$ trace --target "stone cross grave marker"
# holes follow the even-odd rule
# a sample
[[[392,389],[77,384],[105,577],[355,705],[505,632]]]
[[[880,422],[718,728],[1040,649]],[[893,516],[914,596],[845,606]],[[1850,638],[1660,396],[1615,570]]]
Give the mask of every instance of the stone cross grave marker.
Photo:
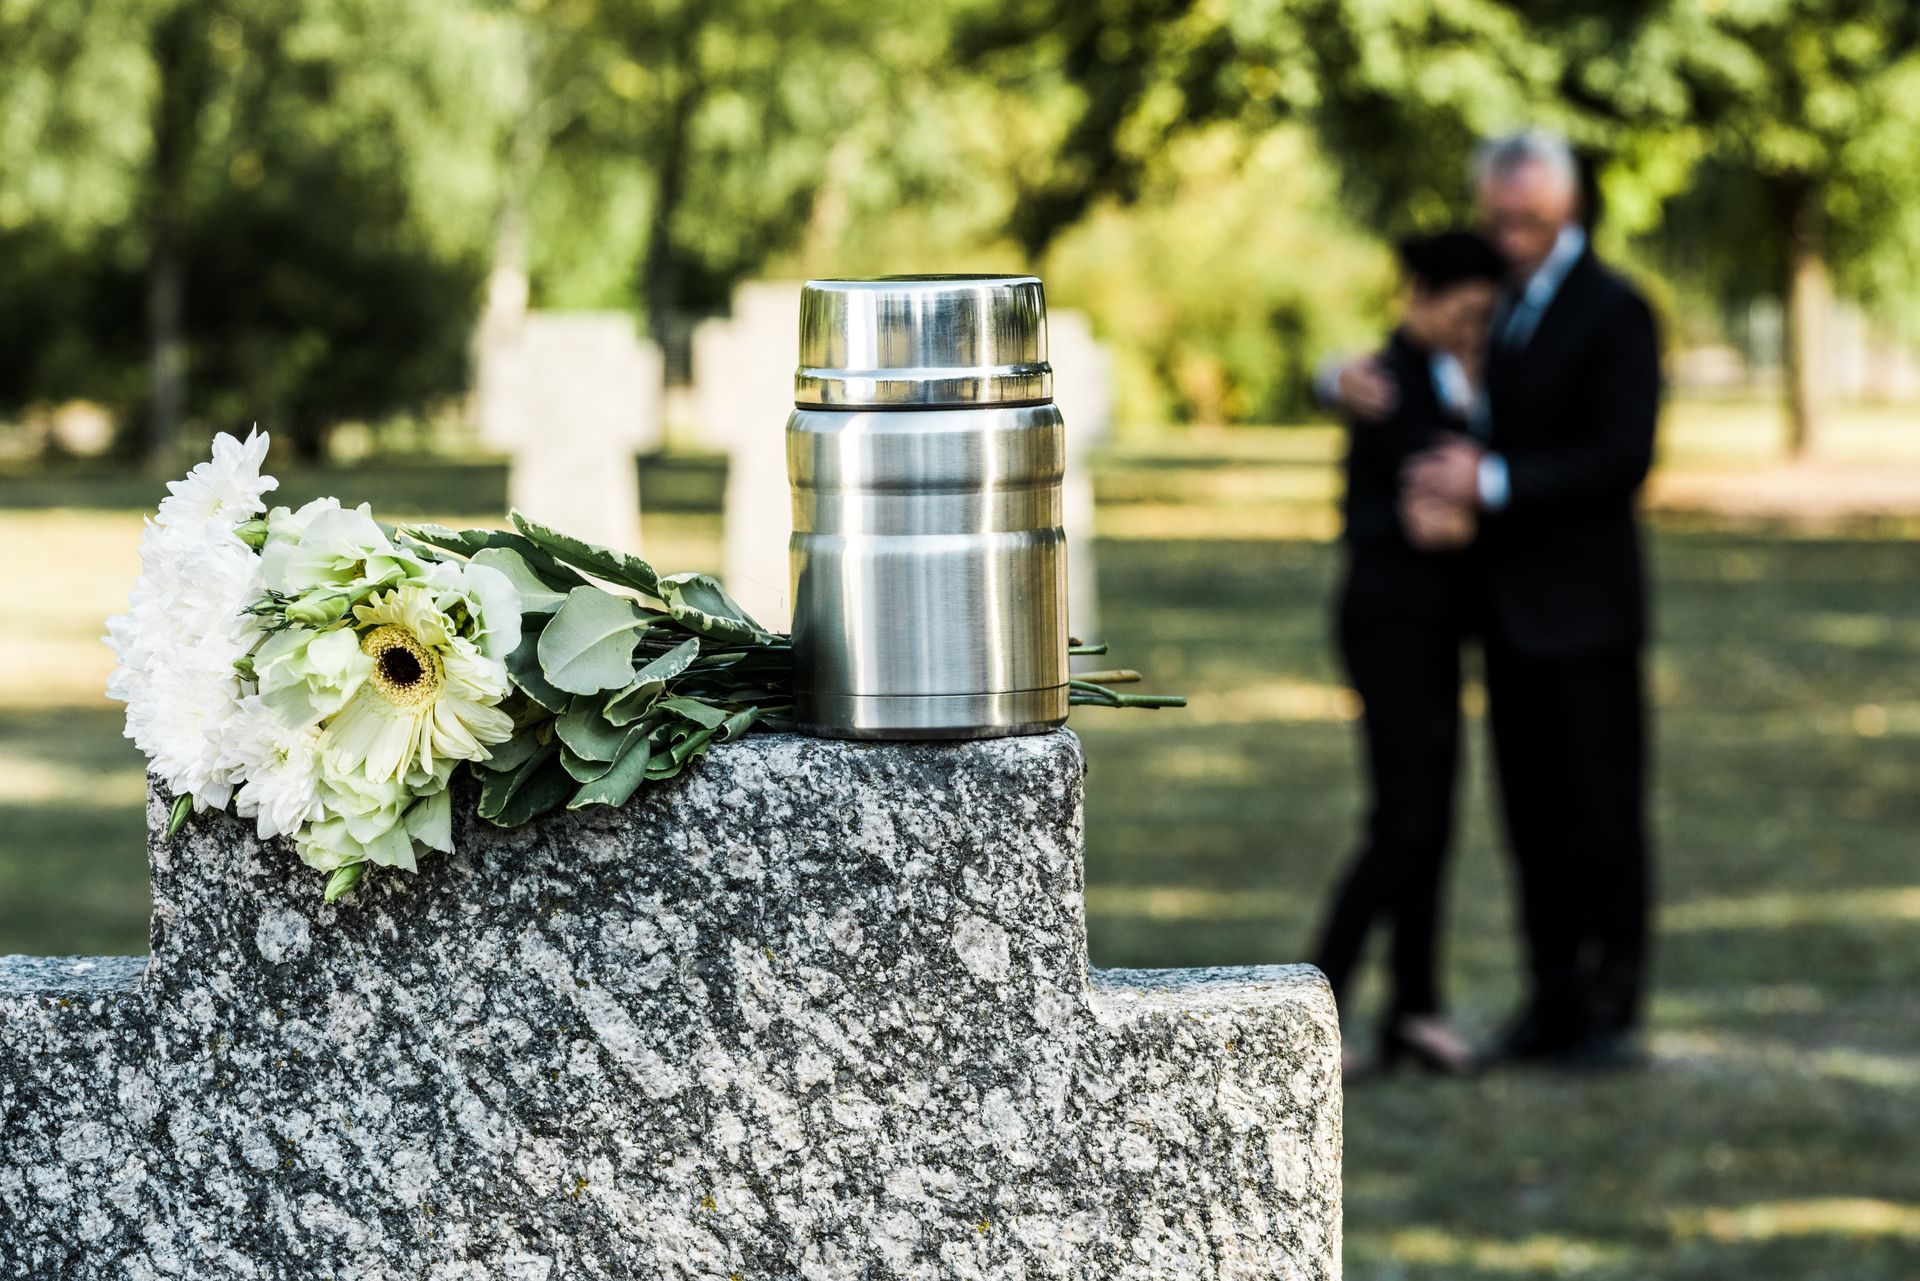
[[[1096,509],[1090,454],[1095,446],[1110,436],[1115,398],[1112,355],[1096,338],[1084,312],[1060,310],[1048,313],[1048,351],[1054,374],[1054,395],[1065,421],[1066,458],[1062,484],[1062,506],[1068,553],[1069,628],[1074,636],[1090,641],[1100,639],[1098,579],[1094,548]],[[1112,665],[1109,658],[1094,657],[1073,660],[1083,671]]]
[[[568,814],[507,833],[457,818],[457,854],[379,878],[331,908],[288,848],[221,814],[193,818],[173,844],[151,838],[151,957],[0,958],[0,1275],[16,1281],[156,1281],[160,1278],[742,1281],[1322,1281],[1339,1276],[1341,1106],[1337,1017],[1325,983],[1310,967],[1088,972],[1082,884],[1083,759],[1072,734],[957,744],[854,744],[755,734],[615,811]],[[165,828],[167,796],[148,802],[150,832]]]
[[[663,361],[656,345],[637,336],[633,317],[627,312],[530,312],[510,333],[485,339],[478,354],[477,413],[482,440],[510,454],[509,503],[530,516],[592,542],[640,553],[640,502],[635,455],[659,445]]]
[[[704,322],[694,334],[694,375],[704,440],[727,451],[729,464],[725,503],[723,579],[730,593],[757,621],[776,630],[787,630],[791,621],[789,542],[792,534],[792,507],[786,466],[785,425],[792,411],[801,285],[797,282],[748,282],[735,289],[729,318]]]

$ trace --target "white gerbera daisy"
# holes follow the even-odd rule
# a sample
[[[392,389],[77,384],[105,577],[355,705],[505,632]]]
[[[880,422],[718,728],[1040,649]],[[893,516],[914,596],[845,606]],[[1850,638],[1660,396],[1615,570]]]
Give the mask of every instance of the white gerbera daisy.
[[[407,584],[379,595],[354,610],[363,652],[373,661],[368,677],[328,726],[325,766],[330,773],[360,772],[376,783],[413,773],[442,777],[455,761],[488,758],[491,746],[508,740],[513,720],[497,706],[510,690],[504,663],[483,653],[474,642],[457,633],[455,621],[437,606],[432,591]]]

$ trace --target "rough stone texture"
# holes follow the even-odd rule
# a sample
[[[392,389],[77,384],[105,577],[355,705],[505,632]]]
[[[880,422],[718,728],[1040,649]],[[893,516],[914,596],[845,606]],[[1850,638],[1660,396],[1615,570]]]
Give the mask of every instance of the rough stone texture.
[[[1071,734],[963,745],[860,745],[756,735],[616,812],[571,815],[505,834],[471,822],[456,832],[461,854],[370,882],[351,903],[322,907],[315,876],[223,815],[193,820],[172,846],[152,843],[153,957],[0,960],[0,1275],[9,1278],[693,1278],[832,1281],[867,1278],[1323,1278],[1338,1276],[1340,1099],[1335,1008],[1308,967],[1086,974],[1081,857],[1082,760]]]

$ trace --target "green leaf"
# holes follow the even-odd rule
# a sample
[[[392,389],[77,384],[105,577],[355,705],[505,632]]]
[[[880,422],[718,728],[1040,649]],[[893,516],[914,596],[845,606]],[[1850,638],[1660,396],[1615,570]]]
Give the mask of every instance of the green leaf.
[[[177,835],[192,812],[192,796],[184,793],[175,797],[170,809],[168,821],[162,841],[170,843]]]
[[[656,679],[632,684],[611,698],[606,705],[604,715],[608,722],[617,726],[628,725],[652,711],[660,695],[664,693],[665,683]]]
[[[756,623],[726,592],[718,580],[707,574],[688,573],[673,575],[661,580],[659,593],[673,619],[689,630],[710,638],[731,643],[770,641],[773,636]]]
[[[579,756],[570,749],[563,748],[559,758],[563,767],[571,778],[580,783],[589,782],[605,774],[613,765],[612,761],[589,760]]]
[[[514,551],[552,588],[562,592],[585,583],[585,579],[522,534],[507,530],[489,529],[472,529],[456,531],[434,524],[419,524],[401,527],[400,532],[405,538],[472,558],[487,548],[499,548]]]
[[[726,721],[728,713],[720,708],[695,699],[684,697],[674,697],[662,700],[655,705],[656,710],[674,712],[704,728],[716,728]]]
[[[727,717],[718,730],[717,737],[722,742],[735,740],[755,723],[762,714],[762,708],[755,706],[747,706]]]
[[[506,661],[509,675],[515,685],[533,702],[545,710],[556,714],[565,711],[571,702],[571,696],[548,681],[540,666],[537,649],[541,631],[526,631],[519,644]]]
[[[647,712],[670,680],[682,674],[699,656],[700,642],[698,637],[691,637],[640,667],[630,684],[606,703],[605,718],[615,725],[627,725]]]
[[[489,774],[483,781],[477,811],[480,816],[502,827],[516,827],[560,805],[576,786],[559,761],[561,745],[557,738],[544,745],[518,769],[508,773]]]
[[[590,586],[575,588],[541,633],[537,650],[541,670],[553,687],[573,693],[586,694],[624,687],[632,677],[632,654],[641,634],[650,624],[633,601]]]
[[[327,880],[324,891],[324,902],[332,903],[354,889],[362,879],[366,870],[366,863],[356,863],[336,869]]]
[[[519,731],[506,742],[493,746],[491,757],[473,762],[480,769],[495,772],[505,772],[517,768],[536,752],[541,746],[537,736],[530,727]]]
[[[645,724],[633,728],[614,763],[604,774],[580,787],[568,802],[568,809],[580,809],[595,805],[623,805],[647,779],[650,760],[650,742]]]
[[[553,614],[565,601],[567,592],[554,590],[541,578],[520,553],[504,547],[489,547],[481,550],[471,558],[471,563],[490,567],[505,575],[516,589],[523,614]]]
[[[601,762],[613,762],[627,735],[626,729],[608,723],[599,700],[582,697],[574,699],[568,711],[560,716],[555,723],[556,732],[570,750],[583,759]]]
[[[670,756],[677,770],[684,767],[688,761],[705,755],[712,742],[720,731],[716,727],[711,729],[702,729],[675,742],[670,750]]]
[[[635,589],[655,598],[661,598],[661,580],[651,565],[637,557],[624,552],[591,544],[541,524],[515,510],[509,514],[512,522],[525,537],[559,560],[599,578]]]

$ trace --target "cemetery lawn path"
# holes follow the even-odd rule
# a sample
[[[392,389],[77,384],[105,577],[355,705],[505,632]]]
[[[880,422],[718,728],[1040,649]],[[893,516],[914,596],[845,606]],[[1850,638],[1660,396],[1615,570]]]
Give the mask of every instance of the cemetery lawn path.
[[[1357,1281],[1531,1278],[1908,1281],[1920,1272],[1920,544],[1895,536],[1800,536],[1667,521],[1653,542],[1660,641],[1654,659],[1660,917],[1649,1073],[1595,1081],[1516,1071],[1466,1083],[1404,1077],[1351,1088],[1346,1109],[1346,1274]],[[1179,456],[1113,461],[1101,476],[1103,628],[1116,664],[1143,669],[1149,689],[1190,693],[1187,711],[1074,713],[1089,757],[1088,903],[1095,963],[1156,966],[1285,962],[1301,958],[1359,817],[1354,728],[1326,635],[1333,572],[1324,456],[1225,463],[1184,445]],[[142,952],[146,938],[140,762],[99,690],[110,660],[95,638],[130,584],[142,486],[117,484],[97,503],[83,486],[0,481],[0,538],[16,550],[0,632],[0,952]],[[1448,980],[1461,1023],[1489,1035],[1518,997],[1510,883],[1489,811],[1484,726],[1476,711],[1448,909]],[[714,467],[679,464],[648,480],[646,551],[666,569],[712,569],[719,553]],[[422,466],[366,496],[456,518],[490,510],[500,487],[497,473]],[[1348,1013],[1348,1034],[1365,1046],[1378,991],[1364,987]],[[330,475],[298,489],[361,497],[352,475]]]

